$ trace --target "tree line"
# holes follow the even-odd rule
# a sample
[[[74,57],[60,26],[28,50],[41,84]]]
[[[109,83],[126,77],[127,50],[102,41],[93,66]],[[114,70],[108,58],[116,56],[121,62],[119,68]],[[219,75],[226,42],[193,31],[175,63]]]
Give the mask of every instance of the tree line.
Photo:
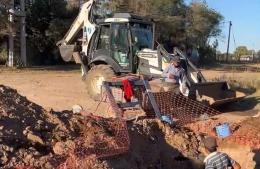
[[[209,40],[213,37],[218,37],[221,33],[221,29],[220,24],[224,17],[218,12],[208,7],[204,1],[194,0],[189,4],[188,4],[183,0],[111,0],[109,1],[104,1],[104,7],[107,7],[114,11],[132,12],[142,16],[152,18],[156,23],[156,40],[164,45],[166,49],[170,52],[174,46],[180,47],[182,50],[186,50],[190,48],[195,48],[199,49],[201,60],[205,62],[214,61],[216,53],[216,49],[218,45],[217,41],[212,45],[209,44]],[[28,48],[30,57],[34,64],[49,64],[61,62],[60,61],[59,53],[55,43],[63,37],[78,13],[79,9],[80,0],[26,0],[27,34]],[[0,17],[1,21],[0,26],[0,43],[6,41],[8,30],[8,18],[6,10],[10,1],[6,0],[0,0]]]

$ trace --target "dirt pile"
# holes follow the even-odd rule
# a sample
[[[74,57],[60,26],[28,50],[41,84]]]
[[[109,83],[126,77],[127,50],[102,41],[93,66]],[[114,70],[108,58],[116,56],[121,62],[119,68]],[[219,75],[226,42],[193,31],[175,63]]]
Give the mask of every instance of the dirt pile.
[[[128,152],[117,156],[104,158],[100,160],[88,154],[90,151],[84,152],[84,148],[88,147],[88,148],[100,146],[100,142],[109,143],[105,145],[107,148],[112,147],[116,148],[115,144],[119,144],[115,136],[111,135],[111,129],[102,127],[106,125],[99,122],[101,121],[105,123],[111,120],[104,121],[104,119],[96,120],[98,119],[88,119],[89,124],[85,126],[85,131],[83,144],[79,145],[80,153],[75,149],[73,154],[69,154],[65,164],[60,167],[81,169],[88,168],[111,169],[132,169],[145,168],[143,169],[152,168],[150,169],[157,168],[170,169],[175,168],[190,169],[194,168],[196,169],[203,168],[202,160],[203,158],[199,152],[202,136],[197,135],[190,131],[183,128],[173,128],[160,122],[159,120],[150,119],[146,119],[128,123],[128,128],[131,144]],[[86,156],[86,158],[80,158]],[[96,149],[100,151],[101,149]]]
[[[237,144],[252,147],[250,148],[259,150],[260,148],[260,127],[259,125],[260,121],[260,117],[252,117],[238,124],[235,131],[234,129],[232,135],[225,140],[226,142],[237,143]]]
[[[50,111],[45,111],[42,107],[31,102],[24,97],[18,94],[16,90],[4,86],[0,86],[0,167],[5,168],[17,166],[33,166],[41,168],[53,168],[47,161],[52,155],[52,146],[57,142],[65,140],[72,140],[80,134],[81,117],[74,115],[70,112],[61,112],[61,113]]]
[[[102,154],[105,149],[111,149],[124,145],[124,143],[117,142],[115,133],[124,127],[114,119],[106,119],[92,116],[88,117],[84,117],[79,114],[73,114],[72,111],[55,112],[51,110],[47,111],[40,106],[31,102],[25,97],[18,94],[16,90],[0,85],[0,164],[0,168],[10,168],[28,166],[36,168],[56,168],[67,160],[71,160],[70,155],[74,153],[77,157],[72,155],[72,158],[78,158],[78,156],[91,156],[93,154]],[[103,161],[99,163],[97,159],[94,160],[91,158],[86,161],[90,161],[88,165],[96,164],[90,167],[97,166],[106,166]],[[127,128],[125,124],[125,130],[127,134]]]
[[[0,168],[13,168],[19,166],[30,166],[36,168],[51,168],[64,167],[64,165],[69,163],[79,168],[78,164],[84,168],[112,169],[159,168],[167,169],[170,168],[201,168],[201,163],[199,150],[201,137],[188,130],[181,128],[172,128],[154,119],[145,119],[127,123],[126,130],[130,135],[121,135],[116,132],[121,130],[125,127],[119,123],[114,119],[107,119],[91,116],[84,117],[80,115],[74,114],[70,111],[59,112],[47,111],[40,106],[33,103],[17,93],[17,91],[4,86],[0,86]],[[110,150],[119,149],[127,150],[130,147],[129,151],[119,156],[97,159],[98,155],[106,149]],[[118,136],[125,138],[118,142]],[[77,161],[79,157],[86,160]],[[130,146],[127,142],[130,136]]]
[[[172,128],[162,123],[158,120],[150,119],[145,119],[132,123],[128,124],[129,131],[131,144],[129,153],[122,155],[118,157],[107,159],[106,161],[112,168],[117,169],[123,168],[125,169],[152,168],[150,169],[159,168],[167,169],[178,168],[186,169],[199,168],[203,168],[201,154],[200,155],[199,150],[201,143],[201,136],[197,135],[190,131],[182,128]]]

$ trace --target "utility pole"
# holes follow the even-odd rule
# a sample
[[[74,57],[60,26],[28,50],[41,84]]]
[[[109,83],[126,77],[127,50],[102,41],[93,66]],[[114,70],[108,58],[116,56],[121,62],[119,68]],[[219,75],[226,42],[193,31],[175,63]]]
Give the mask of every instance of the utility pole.
[[[20,45],[21,59],[25,67],[27,65],[27,61],[26,46],[26,23],[25,6],[25,0],[20,0],[20,5],[22,16],[21,15],[20,28],[20,43],[21,43]]]
[[[9,19],[9,45],[8,60],[8,65],[9,67],[13,67],[14,65],[14,34],[13,30],[14,16],[14,0],[10,0],[9,18],[8,21]]]
[[[229,31],[228,40],[227,51],[226,58],[226,62],[228,62],[229,54],[230,41],[230,37],[231,33],[232,22],[230,20],[229,25]]]

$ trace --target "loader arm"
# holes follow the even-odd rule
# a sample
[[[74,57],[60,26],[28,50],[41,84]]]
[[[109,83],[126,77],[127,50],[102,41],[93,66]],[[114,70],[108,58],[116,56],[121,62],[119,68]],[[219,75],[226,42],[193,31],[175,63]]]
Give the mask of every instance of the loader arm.
[[[82,41],[82,51],[83,53],[84,51],[87,56],[88,45],[90,40],[94,33],[96,29],[96,27],[95,23],[91,20],[92,14],[92,9],[95,2],[95,0],[89,0],[89,1],[83,4],[79,13],[77,17],[74,21],[70,28],[62,40],[57,43],[57,46],[59,46],[61,55],[63,59],[63,60],[67,62],[72,60],[73,52],[75,52],[75,46],[73,43],[75,38],[82,29],[83,29],[83,37],[81,41]]]
[[[71,42],[82,28],[89,23],[91,23],[89,19],[91,14],[91,9],[95,0],[89,0],[89,1],[83,4],[81,8],[80,12],[77,17],[72,24],[70,28],[64,37],[60,42],[62,44],[67,45],[71,43]]]

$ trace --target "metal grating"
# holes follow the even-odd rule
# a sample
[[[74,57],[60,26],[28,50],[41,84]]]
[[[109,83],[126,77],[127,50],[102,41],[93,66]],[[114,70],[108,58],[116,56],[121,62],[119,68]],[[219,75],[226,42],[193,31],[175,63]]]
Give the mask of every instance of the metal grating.
[[[186,125],[186,124],[205,119],[216,115],[217,115],[222,113],[201,103],[188,98],[180,94],[176,94],[172,92],[160,92],[158,93],[153,93],[154,96],[159,108],[162,115],[165,115],[177,120],[177,124],[182,125]]]

